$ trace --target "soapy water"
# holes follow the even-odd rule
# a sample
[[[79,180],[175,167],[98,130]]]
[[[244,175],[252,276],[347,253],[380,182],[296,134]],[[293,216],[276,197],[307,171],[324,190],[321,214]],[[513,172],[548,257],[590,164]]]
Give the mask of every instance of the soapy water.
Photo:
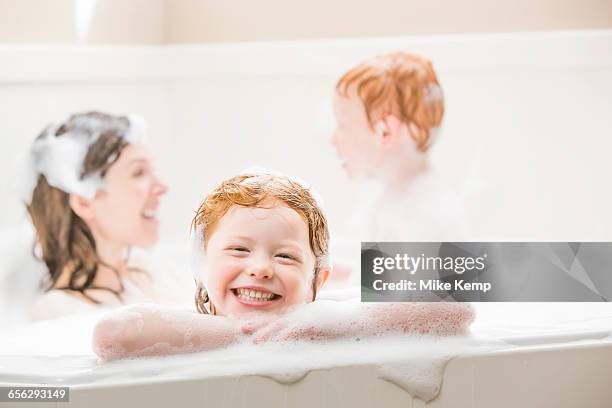
[[[131,144],[145,142],[146,138],[144,120],[136,115],[129,115],[125,124],[117,119],[109,123],[108,119],[102,120],[95,117],[80,117],[75,125],[75,129],[58,137],[54,136],[62,124],[53,124],[47,127],[43,134],[32,143],[27,160],[26,171],[26,179],[22,190],[22,199],[26,202],[30,202],[32,193],[37,183],[39,175],[44,175],[50,185],[68,193],[77,194],[87,198],[92,198],[98,190],[104,188],[104,180],[98,172],[81,178],[84,161],[89,148],[104,134],[109,130],[125,127],[124,141]],[[108,158],[111,162],[117,158],[112,156]]]

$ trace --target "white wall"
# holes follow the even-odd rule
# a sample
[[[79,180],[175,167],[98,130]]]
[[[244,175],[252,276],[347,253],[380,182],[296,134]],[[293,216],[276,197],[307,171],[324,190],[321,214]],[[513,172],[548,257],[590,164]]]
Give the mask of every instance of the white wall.
[[[0,0],[0,43],[15,44],[159,44],[164,42],[166,18],[166,0]],[[76,21],[82,21],[87,30],[80,32]],[[89,8],[92,13],[86,13]],[[89,18],[84,19],[87,14]]]
[[[219,41],[257,41],[363,37],[381,37],[436,34],[534,31],[582,29],[612,27],[612,3],[608,0],[524,0],[502,1],[480,0],[388,0],[366,1],[344,0],[312,0],[308,1],[250,0],[167,0],[166,41],[170,43],[189,43]]]
[[[237,45],[112,48],[77,48],[29,49],[10,47],[0,48],[0,190],[6,193],[0,204],[0,228],[15,225],[23,213],[14,193],[7,192],[16,178],[11,164],[48,121],[70,112],[93,108],[118,112],[139,112],[148,120],[161,174],[172,187],[162,206],[162,232],[167,239],[182,239],[188,232],[189,222],[200,199],[222,178],[257,163],[300,176],[311,182],[324,196],[335,236],[347,235],[347,210],[353,208],[354,186],[347,180],[335,158],[322,112],[329,102],[336,78],[343,70],[363,58],[389,49],[408,49],[431,57],[437,69],[448,101],[444,132],[432,151],[435,167],[459,180],[469,168],[476,170],[484,189],[473,203],[477,217],[473,240],[612,240],[612,216],[611,161],[612,141],[609,114],[612,98],[612,31],[531,34],[433,37],[354,41],[283,43]]]
[[[612,3],[608,0],[519,0],[500,2],[488,0],[381,0],[375,1],[332,0],[288,1],[270,0],[38,0],[0,0],[0,43],[55,44],[148,44],[285,40],[330,38],[379,37],[461,33],[513,32],[612,28]],[[75,23],[77,6],[82,9],[92,7],[91,21],[86,36],[80,36]]]

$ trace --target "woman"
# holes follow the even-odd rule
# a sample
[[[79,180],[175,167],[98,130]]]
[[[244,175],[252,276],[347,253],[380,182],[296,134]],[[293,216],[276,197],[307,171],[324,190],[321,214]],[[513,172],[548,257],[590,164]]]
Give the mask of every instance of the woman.
[[[137,267],[129,259],[130,248],[134,246],[149,247],[157,242],[159,225],[156,214],[160,198],[168,189],[154,173],[150,151],[144,141],[143,125],[133,117],[116,116],[98,112],[73,114],[60,124],[47,127],[33,144],[30,153],[33,187],[31,199],[26,205],[36,231],[36,253],[46,264],[48,271],[47,291],[35,301],[31,311],[32,319],[45,319],[82,311],[93,310],[100,306],[111,306],[140,301],[159,300],[153,288],[151,277],[145,268]]]

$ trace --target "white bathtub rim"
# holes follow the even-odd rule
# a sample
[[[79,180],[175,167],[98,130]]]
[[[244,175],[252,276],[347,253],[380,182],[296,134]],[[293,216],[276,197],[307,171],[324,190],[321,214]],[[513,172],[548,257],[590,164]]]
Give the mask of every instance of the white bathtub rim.
[[[487,358],[492,359],[503,356],[522,355],[546,352],[578,351],[612,347],[612,336],[608,336],[598,339],[593,338],[570,341],[563,343],[519,345],[507,343],[499,348],[478,352],[470,352],[461,354],[451,358],[448,362],[459,359]],[[58,386],[63,385],[73,388],[86,389],[106,388],[113,386],[141,385],[161,383],[172,381],[204,380],[209,379],[245,377],[255,376],[260,377],[273,378],[267,374],[221,375],[216,374],[186,376],[181,374],[175,376],[163,374],[161,376],[121,378],[116,380],[112,379],[99,379],[89,382],[73,382],[68,378],[66,382],[59,383],[58,381],[48,382],[42,378],[38,381],[6,382],[0,380],[0,386],[15,385],[23,386],[50,385]],[[357,363],[359,364],[343,364],[332,367],[313,368],[307,371],[306,375],[314,371],[328,371],[336,368],[363,367],[376,369],[377,364]],[[92,356],[65,356],[87,359],[92,359]],[[26,376],[32,379],[32,374]],[[14,358],[19,358],[19,356],[10,356]],[[27,375],[18,375],[23,378]],[[22,356],[29,358],[33,356]],[[78,374],[74,377],[78,378]]]

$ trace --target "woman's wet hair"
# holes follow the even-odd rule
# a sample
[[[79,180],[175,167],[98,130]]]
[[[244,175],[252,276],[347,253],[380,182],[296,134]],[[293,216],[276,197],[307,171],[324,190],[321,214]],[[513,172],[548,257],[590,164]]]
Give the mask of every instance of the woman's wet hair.
[[[310,248],[315,258],[315,265],[312,283],[313,301],[316,297],[316,283],[319,272],[324,267],[329,267],[329,233],[327,220],[311,189],[297,181],[284,175],[260,172],[256,172],[238,175],[224,181],[207,196],[201,204],[192,221],[192,234],[199,235],[196,241],[203,247],[198,250],[205,251],[206,246],[218,223],[232,206],[254,207],[269,208],[270,202],[277,201],[296,211],[304,220],[308,226]],[[209,297],[206,289],[201,282],[196,281],[197,285],[195,299],[196,309],[203,314],[216,314],[216,310]]]
[[[109,288],[97,287],[93,284],[100,265],[110,266],[103,263],[97,253],[95,239],[89,227],[72,209],[69,203],[69,193],[51,184],[43,171],[37,169],[35,186],[32,192],[30,201],[25,204],[36,231],[36,240],[33,251],[46,265],[49,273],[46,290],[55,288],[79,292],[93,303],[100,303],[85,292],[89,289],[101,289],[111,292],[119,298],[123,289],[116,291]],[[33,150],[43,139],[53,137],[60,141],[64,138],[79,138],[89,141],[78,169],[78,178],[83,181],[96,175],[102,179],[110,167],[116,162],[124,148],[129,144],[126,135],[131,131],[131,122],[127,116],[117,116],[99,112],[87,112],[72,115],[57,125],[46,128],[37,138],[33,144]],[[66,270],[70,274],[67,286],[56,287],[59,278]],[[44,160],[45,150],[38,148],[35,159]]]

